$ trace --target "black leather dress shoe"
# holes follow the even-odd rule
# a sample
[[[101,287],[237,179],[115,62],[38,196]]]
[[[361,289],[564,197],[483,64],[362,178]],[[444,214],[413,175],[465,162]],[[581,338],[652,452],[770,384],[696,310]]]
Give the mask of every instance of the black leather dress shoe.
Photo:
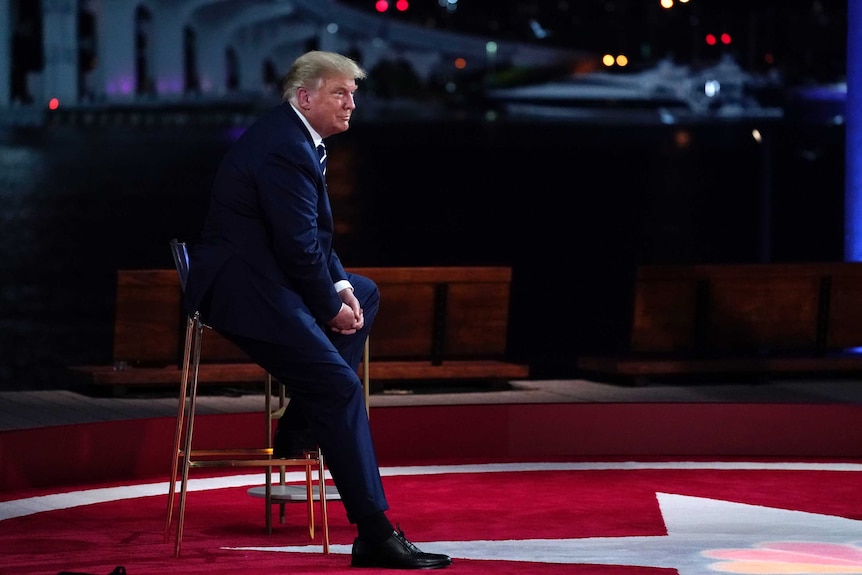
[[[401,569],[435,569],[447,567],[453,562],[448,555],[423,552],[405,538],[402,531],[394,531],[391,537],[381,543],[374,544],[356,538],[353,542],[351,567],[367,567]]]
[[[307,428],[298,430],[277,428],[274,436],[273,445],[273,456],[277,458],[282,458],[299,459],[304,458],[306,452],[317,452],[317,444]]]

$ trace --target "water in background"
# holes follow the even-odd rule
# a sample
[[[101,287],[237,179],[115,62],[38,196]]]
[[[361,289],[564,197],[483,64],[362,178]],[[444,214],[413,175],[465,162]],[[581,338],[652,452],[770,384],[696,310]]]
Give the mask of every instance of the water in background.
[[[632,280],[638,263],[712,263],[772,261],[840,261],[843,254],[843,129],[782,123],[760,126],[768,144],[756,144],[746,121],[707,123],[685,127],[543,122],[417,121],[354,122],[349,132],[330,138],[329,182],[340,235],[335,246],[347,266],[474,265],[511,265],[514,273],[509,342],[511,357],[531,363],[536,376],[570,376],[578,353],[624,351],[630,314]],[[168,243],[172,237],[193,241],[202,223],[212,174],[237,129],[218,126],[54,126],[0,129],[0,386],[7,389],[64,387],[68,365],[111,363],[115,271],[119,269],[173,268]]]

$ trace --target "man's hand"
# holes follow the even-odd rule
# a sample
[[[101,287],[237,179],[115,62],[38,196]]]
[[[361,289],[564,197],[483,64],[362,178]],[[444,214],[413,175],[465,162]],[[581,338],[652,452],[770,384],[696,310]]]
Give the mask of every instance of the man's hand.
[[[353,293],[353,289],[347,288],[338,293],[342,300],[343,304],[337,315],[327,323],[331,330],[337,333],[348,335],[353,334],[364,326],[364,315],[359,302]]]

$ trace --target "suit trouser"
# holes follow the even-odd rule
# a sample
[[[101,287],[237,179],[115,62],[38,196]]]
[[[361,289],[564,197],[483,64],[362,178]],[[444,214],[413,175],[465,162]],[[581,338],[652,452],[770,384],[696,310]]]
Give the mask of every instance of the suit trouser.
[[[279,423],[292,428],[308,427],[324,453],[329,471],[337,488],[351,523],[388,508],[383,488],[364,401],[362,382],[357,373],[365,343],[378,309],[379,292],[374,282],[363,276],[348,274],[356,296],[362,305],[365,321],[363,329],[352,335],[337,334],[320,325],[328,336],[322,339],[319,334],[303,339],[299,346],[291,346],[267,342],[227,333],[222,334],[232,341],[254,361],[284,385],[290,397],[287,410]]]

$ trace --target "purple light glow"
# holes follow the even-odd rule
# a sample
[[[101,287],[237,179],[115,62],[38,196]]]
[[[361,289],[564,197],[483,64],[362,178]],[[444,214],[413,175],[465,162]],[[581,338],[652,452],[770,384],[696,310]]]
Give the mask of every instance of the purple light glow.
[[[109,96],[124,95],[128,95],[133,92],[134,84],[131,78],[123,78],[107,83],[106,92]]]

